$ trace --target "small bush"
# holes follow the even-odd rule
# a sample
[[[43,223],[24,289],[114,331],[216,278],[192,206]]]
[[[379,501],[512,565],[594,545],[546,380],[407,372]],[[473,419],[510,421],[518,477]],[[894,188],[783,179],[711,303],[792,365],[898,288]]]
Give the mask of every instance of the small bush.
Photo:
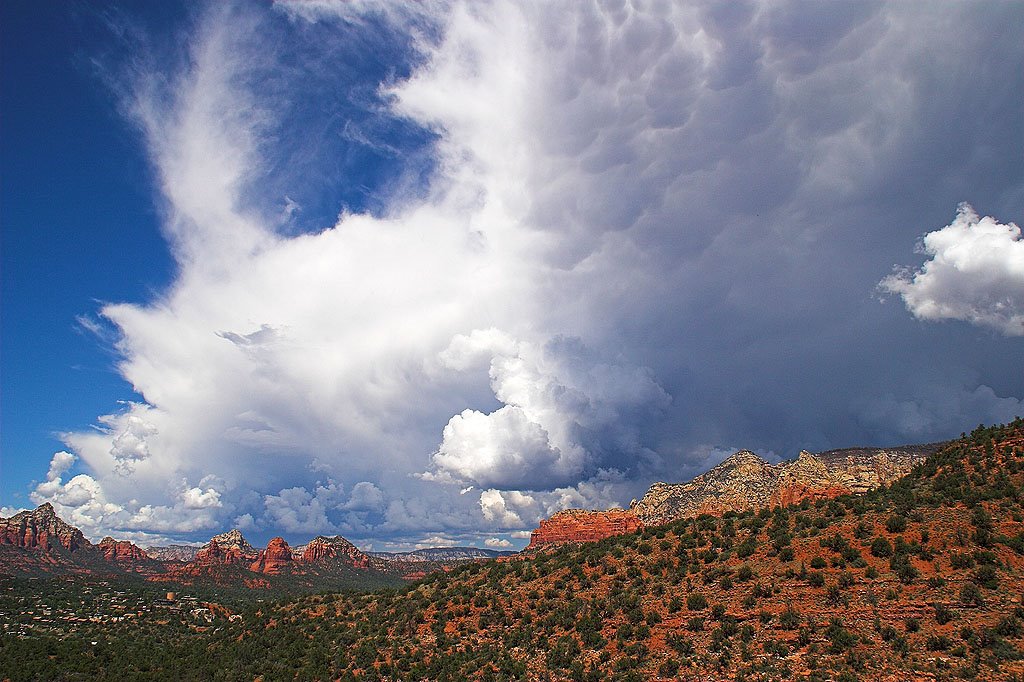
[[[907,527],[907,520],[905,517],[897,515],[892,515],[887,520],[885,525],[886,529],[889,533],[901,533],[905,531]]]
[[[790,605],[780,614],[779,619],[780,626],[784,629],[789,630],[794,630],[799,627],[801,620],[800,613]]]
[[[964,605],[977,606],[979,607],[984,605],[984,598],[978,585],[972,582],[969,582],[964,584],[960,592],[960,600]]]
[[[873,556],[881,558],[886,558],[892,556],[893,552],[892,544],[885,537],[877,537],[872,543],[870,547],[870,551]]]

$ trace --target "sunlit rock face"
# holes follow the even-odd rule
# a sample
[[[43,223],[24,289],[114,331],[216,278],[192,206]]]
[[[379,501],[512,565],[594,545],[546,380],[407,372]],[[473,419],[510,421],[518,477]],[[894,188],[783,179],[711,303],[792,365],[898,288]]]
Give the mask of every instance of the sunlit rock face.
[[[850,493],[862,493],[883,485],[888,485],[907,473],[940,445],[936,444],[883,449],[875,448],[860,448],[836,450],[815,454],[803,450],[796,459],[772,465],[750,451],[737,452],[718,465],[688,482],[679,484],[655,483],[642,498],[630,507],[645,525],[655,525],[705,514],[716,514],[797,503],[805,499],[827,499]]]
[[[541,521],[538,529],[533,532],[527,550],[543,547],[578,542],[591,542],[637,530],[643,526],[640,520],[632,511],[617,509],[604,511],[582,510],[567,510],[558,512],[548,519]]]
[[[152,561],[148,554],[130,541],[119,541],[108,536],[103,538],[96,547],[102,552],[103,558],[107,561],[126,566],[133,566],[138,563]]]
[[[46,550],[59,546],[69,551],[74,551],[91,546],[80,530],[68,524],[58,517],[50,503],[45,503],[34,510],[21,512],[7,519],[0,519],[0,543],[25,548],[35,548]]]
[[[301,559],[304,563],[321,563],[339,559],[355,567],[365,568],[370,566],[370,557],[354,546],[351,542],[340,536],[329,537],[319,536],[309,542],[302,550]]]
[[[268,544],[265,550],[261,551],[257,560],[249,567],[254,571],[267,574],[279,574],[288,571],[293,563],[293,553],[287,542],[282,537],[274,537]]]

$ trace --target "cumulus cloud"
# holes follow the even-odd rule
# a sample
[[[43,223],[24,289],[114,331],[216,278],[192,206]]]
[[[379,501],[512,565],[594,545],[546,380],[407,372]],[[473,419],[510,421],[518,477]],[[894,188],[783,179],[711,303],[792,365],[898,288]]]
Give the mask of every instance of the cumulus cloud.
[[[482,356],[491,356],[489,373],[495,397],[505,405],[489,414],[468,409],[450,419],[443,432],[442,443],[432,459],[435,471],[428,479],[467,482],[486,488],[547,490],[590,478],[607,459],[627,470],[655,456],[642,445],[638,427],[670,404],[670,398],[645,369],[603,362],[576,339],[555,338],[542,348],[519,342],[494,329],[458,336],[439,357],[443,365],[462,370]]]
[[[525,530],[559,507],[625,505],[653,480],[690,476],[717,451],[700,444],[732,443],[769,453],[901,437],[923,423],[929,435],[1004,413],[990,406],[1024,395],[1023,379],[1006,375],[1007,339],[991,338],[968,350],[956,339],[917,349],[869,296],[881,270],[896,258],[888,245],[915,238],[923,211],[970,195],[1012,217],[1024,183],[1012,140],[1022,140],[1017,104],[1024,47],[999,27],[1020,23],[1020,6],[955,4],[934,12],[894,4],[821,9],[786,3],[721,11],[710,5],[474,2],[383,4],[320,1],[263,6],[214,4],[196,21],[185,60],[141,59],[125,104],[141,132],[157,178],[165,230],[178,268],[174,282],[147,302],[107,304],[99,312],[118,332],[119,371],[142,398],[100,418],[98,428],[63,436],[84,472],[66,482],[63,458],[33,495],[61,501],[89,528],[194,532],[235,523],[272,532],[343,532],[380,540]],[[919,272],[886,280],[919,317],[927,310],[1012,332],[1019,327],[1019,234],[991,219],[961,217],[924,240],[930,259]],[[883,413],[924,396],[938,366],[969,379],[957,408],[887,421]],[[381,153],[369,167],[408,164],[385,179],[339,174],[329,163],[357,148]],[[346,67],[367,44],[389,64],[368,84]],[[372,200],[351,209],[351,187],[370,182]]]
[[[508,540],[503,538],[487,538],[484,542],[486,547],[502,549],[510,548],[514,545]]]
[[[991,217],[980,218],[971,206],[965,203],[959,206],[955,219],[948,226],[926,234],[921,242],[921,251],[930,257],[917,271],[901,269],[881,281],[880,286],[884,291],[899,294],[909,311],[917,318],[932,321],[947,319],[960,320],[993,329],[1009,336],[1024,336],[1024,244],[1019,227],[1013,223],[1003,224]]]
[[[531,496],[518,491],[501,491],[493,489],[482,491],[478,501],[484,518],[502,528],[521,528],[539,517],[539,506],[535,498]],[[529,520],[524,522],[523,515]]]
[[[151,455],[147,439],[157,433],[156,427],[137,415],[129,413],[124,419],[118,430],[114,431],[110,453],[115,462],[115,469],[122,474],[130,473],[133,468],[133,463],[146,459]]]
[[[267,519],[270,525],[291,532],[298,532],[314,534],[328,534],[338,532],[336,527],[328,518],[328,510],[339,505],[343,492],[340,487],[331,482],[326,485],[317,486],[312,493],[302,487],[294,487],[282,490],[277,495],[265,495],[264,504]]]

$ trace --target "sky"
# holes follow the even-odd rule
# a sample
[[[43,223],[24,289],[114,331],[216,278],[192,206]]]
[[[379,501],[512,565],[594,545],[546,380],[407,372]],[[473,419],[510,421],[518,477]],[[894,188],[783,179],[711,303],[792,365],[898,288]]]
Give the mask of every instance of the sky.
[[[318,534],[341,534],[369,550],[454,545],[520,548],[540,519],[560,509],[625,507],[654,481],[685,481],[744,447],[774,461],[829,448],[933,442],[1024,413],[1024,43],[1024,4],[1016,2],[881,3],[523,2],[280,0],[274,3],[12,2],[0,3],[0,515],[48,502],[92,539],[109,534],[141,543],[198,542],[234,526],[258,545],[279,534],[295,545]]]

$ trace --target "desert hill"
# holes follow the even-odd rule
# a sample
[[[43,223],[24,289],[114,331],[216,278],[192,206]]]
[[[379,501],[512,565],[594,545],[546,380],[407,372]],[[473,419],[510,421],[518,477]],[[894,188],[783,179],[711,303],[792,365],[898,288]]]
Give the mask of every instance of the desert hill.
[[[888,448],[853,448],[814,453],[802,451],[797,458],[772,465],[750,450],[738,451],[719,464],[685,483],[654,483],[640,500],[633,502],[628,510],[571,510],[557,513],[541,523],[531,536],[530,550],[573,542],[590,542],[647,526],[654,526],[701,515],[762,509],[864,492],[894,482],[943,445],[939,443]]]

